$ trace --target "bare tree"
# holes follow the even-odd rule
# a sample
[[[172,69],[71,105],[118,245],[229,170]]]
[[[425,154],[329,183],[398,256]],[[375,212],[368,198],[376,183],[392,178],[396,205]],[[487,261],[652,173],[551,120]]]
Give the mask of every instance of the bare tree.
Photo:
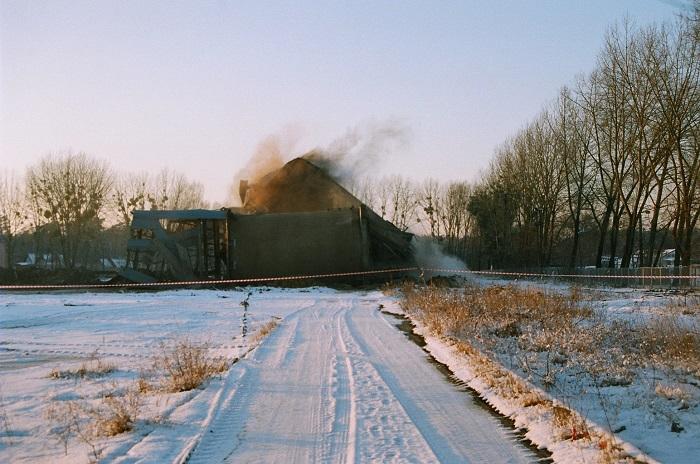
[[[149,193],[149,178],[147,173],[141,173],[137,174],[129,173],[121,173],[115,179],[112,191],[112,203],[117,217],[116,219],[119,224],[126,225],[130,224],[133,210],[138,209],[142,210],[146,209]]]
[[[82,258],[82,265],[86,264],[86,258],[90,250],[90,241],[95,238],[102,225],[102,214],[111,184],[110,172],[106,163],[90,157],[83,153],[45,157],[36,165],[29,168],[27,178],[27,189],[30,199],[48,222],[56,227],[63,259],[66,266],[72,269],[78,267]]]
[[[5,172],[0,179],[0,237],[4,237],[6,241],[6,255],[7,263],[0,263],[0,267],[14,268],[15,241],[16,237],[24,228],[27,220],[27,215],[24,202],[24,194],[21,183],[12,173]]]
[[[440,202],[443,206],[440,217],[445,237],[447,251],[453,254],[464,257],[466,253],[467,239],[468,235],[471,230],[471,216],[468,210],[469,203],[472,192],[471,186],[465,182],[451,182],[443,191],[443,196]]]
[[[418,222],[424,225],[424,230],[433,238],[440,238],[442,231],[440,218],[442,207],[441,201],[442,197],[442,186],[437,180],[430,178],[425,180],[417,190],[417,195],[416,203],[419,208],[418,215]]]
[[[413,223],[417,201],[416,200],[416,194],[414,185],[410,180],[406,179],[401,176],[396,175],[385,179],[390,195],[390,211],[389,220],[401,230],[406,231]]]
[[[154,179],[147,196],[151,209],[183,209],[206,208],[208,205],[204,198],[203,191],[203,184],[188,180],[184,174],[173,172],[166,168],[161,171]]]

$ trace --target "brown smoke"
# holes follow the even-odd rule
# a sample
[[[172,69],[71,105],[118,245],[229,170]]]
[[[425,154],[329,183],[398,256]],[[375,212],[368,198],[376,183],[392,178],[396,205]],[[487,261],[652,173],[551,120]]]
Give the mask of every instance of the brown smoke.
[[[229,189],[229,204],[233,205],[240,204],[239,188],[241,180],[247,180],[253,183],[268,173],[272,171],[280,168],[291,158],[300,137],[299,130],[293,127],[288,127],[278,133],[269,135],[258,144],[255,151],[244,167],[234,175],[233,181]]]
[[[350,128],[345,134],[332,142],[325,148],[318,148],[305,155],[304,158],[310,161],[341,182],[349,182],[367,173],[389,157],[408,146],[409,140],[409,131],[407,126],[397,121],[390,120],[381,122],[372,122]]]
[[[407,126],[397,121],[389,120],[387,121],[365,123],[348,129],[344,135],[336,139],[324,148],[316,148],[302,157],[306,159],[323,170],[342,184],[348,185],[395,154],[408,146],[410,132]],[[251,185],[267,174],[282,167],[286,162],[292,159],[295,148],[300,138],[299,128],[289,127],[279,133],[270,135],[260,142],[246,166],[235,175],[229,191],[229,204],[234,205],[240,204],[239,188],[241,180],[248,180]]]

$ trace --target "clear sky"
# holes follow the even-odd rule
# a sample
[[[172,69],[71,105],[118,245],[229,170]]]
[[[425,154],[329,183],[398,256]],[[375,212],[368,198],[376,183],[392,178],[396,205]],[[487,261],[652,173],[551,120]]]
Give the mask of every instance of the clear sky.
[[[684,0],[361,1],[82,1],[0,0],[0,161],[3,167],[20,173],[48,152],[81,151],[110,160],[115,169],[156,171],[166,165],[204,183],[208,200],[223,201],[234,173],[242,168],[262,139],[281,130],[299,135],[298,152],[325,145],[354,126],[390,120],[409,128],[410,142],[400,153],[377,166],[376,174],[395,172],[415,178],[473,179],[486,167],[496,145],[515,132],[577,74],[592,70],[607,27],[629,15],[637,24],[671,20],[680,13]]]

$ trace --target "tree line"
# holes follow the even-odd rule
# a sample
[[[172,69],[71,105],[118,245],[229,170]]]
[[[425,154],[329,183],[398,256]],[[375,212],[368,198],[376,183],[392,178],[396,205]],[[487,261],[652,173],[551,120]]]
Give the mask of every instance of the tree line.
[[[97,259],[124,256],[131,214],[133,209],[183,209],[208,207],[201,184],[188,179],[182,174],[165,169],[156,174],[121,172],[115,170],[105,162],[82,153],[67,153],[58,155],[48,155],[27,170],[26,175],[21,177],[13,173],[6,173],[0,179],[0,235],[5,241],[7,263],[0,263],[11,267],[30,252],[51,262],[43,263],[46,267],[75,269],[94,265]]]
[[[675,265],[689,265],[696,258],[700,207],[700,15],[696,7],[694,13],[671,24],[638,27],[627,21],[608,30],[594,70],[560,89],[557,96],[515,134],[499,146],[490,165],[477,182],[441,182],[431,179],[419,182],[399,176],[357,179],[345,186],[380,215],[401,229],[431,237],[442,244],[447,252],[464,259],[474,269],[484,268],[657,266],[665,248],[675,248]],[[8,174],[0,180],[0,230],[12,257],[15,237],[29,235],[32,250],[60,255],[69,269],[84,265],[97,247],[98,237],[116,229],[124,238],[132,209],[181,209],[206,207],[202,185],[166,169],[155,175],[144,173],[116,173],[111,167],[84,154],[49,156],[30,168],[23,182]]]
[[[593,72],[578,78],[572,86],[562,88],[557,98],[497,150],[495,159],[483,180],[476,186],[468,208],[473,214],[488,253],[497,264],[511,259],[524,265],[545,266],[553,264],[553,250],[565,240],[569,249],[565,265],[572,267],[578,264],[582,235],[596,242],[594,266],[602,267],[605,255],[611,268],[620,257],[622,267],[629,267],[634,257],[638,265],[656,266],[669,236],[675,249],[675,265],[690,265],[700,210],[700,30],[694,20],[686,19],[670,25],[639,28],[628,22],[609,30]]]
[[[497,148],[494,159],[480,180],[471,185],[461,182],[442,185],[432,180],[416,186],[404,179],[392,177],[353,186],[353,190],[387,219],[406,230],[412,221],[423,226],[416,229],[443,241],[448,251],[464,258],[474,267],[518,268],[555,266],[657,266],[665,247],[675,248],[675,265],[691,265],[700,211],[700,29],[696,14],[672,24],[637,27],[628,21],[608,31],[594,70],[568,86],[531,121]]]

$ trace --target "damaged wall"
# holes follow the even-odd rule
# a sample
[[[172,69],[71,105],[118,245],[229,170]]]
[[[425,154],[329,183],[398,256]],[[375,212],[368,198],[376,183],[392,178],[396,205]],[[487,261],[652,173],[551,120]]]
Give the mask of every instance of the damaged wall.
[[[365,269],[369,266],[366,226],[360,219],[357,208],[322,212],[279,213],[244,215],[235,216],[231,221],[230,234],[230,273],[233,278],[273,277],[280,276],[349,272]]]

